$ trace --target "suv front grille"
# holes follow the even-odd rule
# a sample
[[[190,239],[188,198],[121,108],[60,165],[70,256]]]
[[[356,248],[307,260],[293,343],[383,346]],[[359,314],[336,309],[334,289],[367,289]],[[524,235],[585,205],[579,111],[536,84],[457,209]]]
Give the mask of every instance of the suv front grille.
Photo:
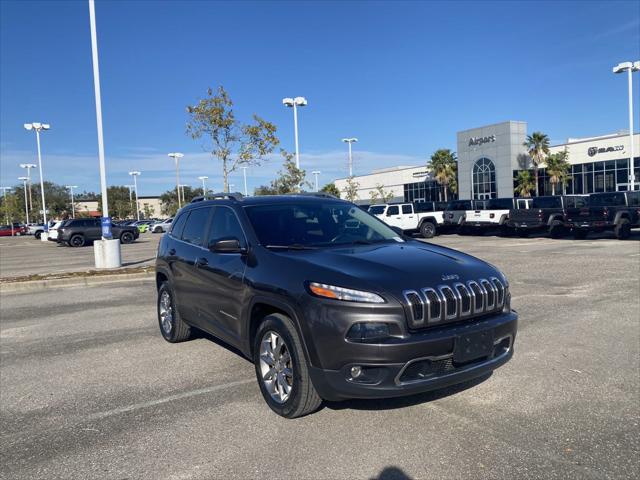
[[[502,310],[508,297],[508,289],[496,276],[489,279],[472,280],[465,283],[458,282],[451,286],[447,285],[441,285],[436,288],[425,288],[418,290],[408,290],[404,292],[404,298],[409,310],[410,328],[420,328],[475,317]]]

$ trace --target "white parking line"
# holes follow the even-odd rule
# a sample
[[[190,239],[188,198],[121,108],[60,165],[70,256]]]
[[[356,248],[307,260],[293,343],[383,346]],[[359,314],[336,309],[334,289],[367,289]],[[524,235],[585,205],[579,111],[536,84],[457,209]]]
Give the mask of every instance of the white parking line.
[[[168,403],[176,400],[219,391],[250,383],[257,381],[252,378],[228,383],[191,391],[181,393],[155,400],[135,404],[89,415],[86,419],[90,421],[98,420],[115,415],[126,413],[140,409]]]

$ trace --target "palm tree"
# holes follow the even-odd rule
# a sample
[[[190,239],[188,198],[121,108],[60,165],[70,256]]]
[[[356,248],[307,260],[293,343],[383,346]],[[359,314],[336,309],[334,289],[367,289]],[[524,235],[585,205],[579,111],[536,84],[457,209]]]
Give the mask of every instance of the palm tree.
[[[531,197],[531,191],[534,190],[537,183],[529,170],[520,170],[516,178],[516,184],[515,193],[523,197]]]
[[[546,172],[549,178],[552,188],[552,195],[556,195],[556,185],[561,182],[564,184],[570,176],[569,173],[571,166],[567,160],[568,154],[565,150],[557,153],[549,155],[545,160],[546,166]]]
[[[538,177],[538,171],[539,165],[544,161],[545,156],[549,154],[549,139],[547,135],[541,132],[533,132],[532,134],[527,136],[526,140],[523,144],[527,149],[528,153],[532,160],[535,178],[535,186],[536,196],[539,196]]]
[[[447,196],[448,189],[454,191],[454,184],[457,191],[457,171],[456,154],[448,149],[438,149],[431,157],[428,165],[427,166],[428,171],[432,173],[437,182],[444,187],[444,201],[448,201]]]

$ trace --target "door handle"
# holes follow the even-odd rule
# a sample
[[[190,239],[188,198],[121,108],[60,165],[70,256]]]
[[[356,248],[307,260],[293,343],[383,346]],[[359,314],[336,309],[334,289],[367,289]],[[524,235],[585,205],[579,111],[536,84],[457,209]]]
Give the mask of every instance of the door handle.
[[[195,265],[197,267],[204,267],[208,265],[208,261],[205,257],[201,257],[196,260]]]
[[[170,249],[168,253],[172,256],[176,254],[176,250],[173,248],[171,249]]]

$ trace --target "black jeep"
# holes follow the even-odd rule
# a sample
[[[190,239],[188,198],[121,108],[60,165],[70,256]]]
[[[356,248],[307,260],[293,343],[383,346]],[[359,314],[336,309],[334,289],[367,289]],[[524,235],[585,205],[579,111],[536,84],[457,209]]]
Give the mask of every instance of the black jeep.
[[[589,232],[599,232],[609,230],[613,230],[618,239],[627,239],[630,235],[631,228],[640,226],[640,191],[626,192],[593,193],[589,197],[589,205],[581,208],[567,208],[567,226],[572,229],[574,236],[579,239],[586,238]]]
[[[565,216],[568,208],[582,208],[588,206],[588,197],[577,195],[561,195],[557,196],[542,196],[533,198],[529,209],[512,209],[509,213],[509,217],[508,226],[513,229],[518,236],[524,237],[528,236],[531,232],[539,231],[547,232],[553,238],[558,238],[567,233],[568,229],[565,225]]]
[[[509,285],[504,275],[493,266],[461,252],[407,238],[355,205],[326,195],[259,196],[244,198],[239,194],[216,194],[212,200],[197,199],[179,211],[168,234],[159,243],[156,268],[158,322],[162,336],[171,343],[189,339],[196,328],[206,331],[234,346],[254,362],[258,383],[267,404],[280,415],[291,418],[313,412],[325,400],[402,396],[455,384],[491,372],[512,358],[518,316],[510,308]]]

